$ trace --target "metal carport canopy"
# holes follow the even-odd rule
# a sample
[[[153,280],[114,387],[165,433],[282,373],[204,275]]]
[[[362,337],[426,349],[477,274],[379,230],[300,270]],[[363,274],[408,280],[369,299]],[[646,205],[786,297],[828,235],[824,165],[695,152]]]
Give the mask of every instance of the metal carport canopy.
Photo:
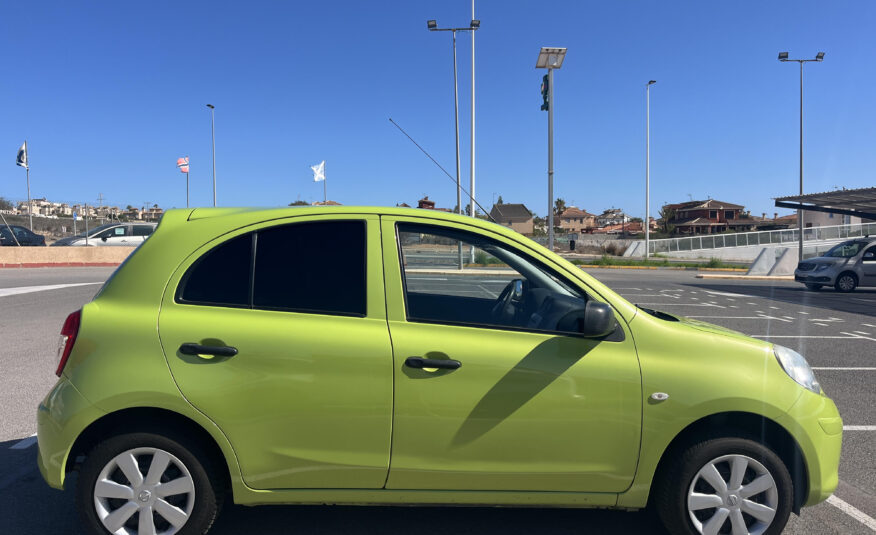
[[[838,190],[827,192],[775,198],[775,207],[857,216],[868,219],[876,219],[876,186],[871,188],[849,189]]]

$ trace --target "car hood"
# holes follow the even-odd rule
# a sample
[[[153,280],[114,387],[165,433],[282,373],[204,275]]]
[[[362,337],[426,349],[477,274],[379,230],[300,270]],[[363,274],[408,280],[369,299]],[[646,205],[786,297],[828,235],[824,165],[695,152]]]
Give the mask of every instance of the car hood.
[[[830,257],[815,257],[803,260],[804,263],[823,264],[834,264],[849,260],[848,258]]]
[[[708,333],[716,334],[751,341],[761,341],[737,331],[706,322],[678,315],[672,314],[663,311],[659,311],[638,307],[643,311],[653,316],[666,321],[676,322],[684,326]]]
[[[65,237],[67,238],[62,238],[54,242],[52,245],[55,246],[69,245],[78,240],[82,239],[84,238],[74,237]]]

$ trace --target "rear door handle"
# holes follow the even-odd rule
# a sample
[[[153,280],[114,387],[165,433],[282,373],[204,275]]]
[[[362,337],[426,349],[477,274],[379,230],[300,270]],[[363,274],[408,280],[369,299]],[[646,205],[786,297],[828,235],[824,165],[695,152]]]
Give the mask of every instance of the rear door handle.
[[[452,369],[457,369],[461,367],[461,362],[457,360],[452,360],[432,359],[421,357],[408,357],[405,361],[405,365],[409,367],[418,369],[427,368]]]
[[[237,354],[238,350],[234,347],[226,346],[208,346],[192,343],[183,343],[179,348],[179,352],[188,355],[210,355],[227,357],[231,357]]]

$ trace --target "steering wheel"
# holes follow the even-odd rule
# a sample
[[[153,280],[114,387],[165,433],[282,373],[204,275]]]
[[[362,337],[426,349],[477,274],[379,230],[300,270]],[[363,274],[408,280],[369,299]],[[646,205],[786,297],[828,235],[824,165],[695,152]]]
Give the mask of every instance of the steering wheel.
[[[513,324],[517,311],[516,303],[522,301],[522,297],[525,290],[525,280],[521,279],[514,279],[507,284],[498,297],[491,311],[491,316],[493,320],[500,324]]]

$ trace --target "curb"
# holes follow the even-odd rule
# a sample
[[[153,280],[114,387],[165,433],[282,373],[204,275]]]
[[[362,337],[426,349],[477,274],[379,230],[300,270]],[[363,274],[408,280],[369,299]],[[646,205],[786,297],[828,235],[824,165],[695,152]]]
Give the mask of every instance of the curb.
[[[707,271],[730,272],[738,272],[742,273],[748,270],[744,268],[718,268],[696,267],[672,266],[633,266],[603,265],[591,265],[579,264],[578,268],[609,269],[628,269],[651,270],[665,270],[688,271]]]
[[[54,263],[0,263],[0,269],[7,268],[44,268],[67,267],[115,267],[121,264],[121,262],[56,262]]]
[[[728,279],[751,280],[766,280],[770,281],[785,280],[794,281],[794,275],[782,276],[758,276],[754,275],[750,276],[744,275],[720,274],[698,274],[695,278],[710,279]]]

